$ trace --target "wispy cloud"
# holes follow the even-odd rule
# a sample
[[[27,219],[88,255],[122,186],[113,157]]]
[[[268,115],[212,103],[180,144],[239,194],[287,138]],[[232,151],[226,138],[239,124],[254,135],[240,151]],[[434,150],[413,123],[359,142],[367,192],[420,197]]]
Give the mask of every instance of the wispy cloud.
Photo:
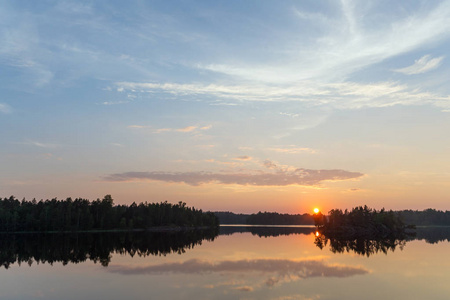
[[[212,128],[212,125],[198,126],[188,126],[180,128],[163,128],[155,129],[151,126],[141,125],[129,125],[128,128],[135,129],[152,129],[152,132],[155,133],[174,132],[189,133],[199,131],[203,131],[208,130]]]
[[[314,28],[321,27],[319,35],[306,37],[313,41],[309,43],[302,43],[303,35],[299,34],[286,42],[283,63],[270,61],[250,64],[244,61],[234,64],[216,62],[211,64],[200,64],[196,67],[247,80],[270,83],[290,83],[304,80],[317,79],[331,81],[342,79],[355,72],[384,60],[416,49],[431,42],[442,40],[448,37],[450,33],[450,5],[449,1],[443,1],[429,10],[422,9],[406,16],[387,16],[371,10],[376,5],[361,5],[352,1],[341,1],[341,9],[335,9],[336,15],[324,15],[317,13],[300,12],[299,8],[293,8],[293,14],[297,15],[305,24]],[[368,26],[366,15],[378,20],[375,26]]]
[[[450,108],[450,96],[444,96],[428,92],[423,92],[415,88],[411,88],[405,84],[400,84],[396,82],[382,82],[366,84],[362,83],[350,82],[325,83],[320,82],[304,81],[288,86],[282,85],[277,86],[258,84],[250,85],[180,84],[168,83],[164,84],[124,82],[116,83],[131,92],[145,93],[160,92],[173,95],[186,96],[190,95],[194,96],[202,95],[204,100],[221,98],[236,101],[249,101],[282,102],[290,101],[308,103],[317,106],[323,106],[340,109],[356,109],[366,107],[384,107],[396,105],[420,105],[429,104],[443,108]]]
[[[8,114],[12,112],[12,110],[10,106],[5,103],[0,103],[0,112],[6,114]]]
[[[254,288],[250,286],[237,286],[239,287],[235,287],[232,289],[244,292],[250,292],[254,290]]]
[[[269,148],[269,150],[281,153],[294,154],[305,153],[309,153],[313,154],[317,152],[313,149],[304,147],[298,147],[291,145],[292,146],[285,147]]]
[[[196,63],[194,67],[231,76],[227,84],[219,83],[202,83],[144,82],[116,82],[117,88],[134,93],[154,93],[188,97],[208,101],[212,104],[223,103],[239,103],[243,101],[268,101],[272,102],[295,101],[338,109],[356,109],[364,107],[384,107],[396,105],[418,105],[429,104],[445,109],[450,109],[450,95],[422,91],[415,86],[389,81],[366,83],[350,82],[345,79],[358,71],[393,57],[418,48],[431,42],[447,38],[450,34],[450,2],[444,1],[426,10],[420,10],[406,17],[390,15],[377,26],[368,26],[365,19],[359,16],[369,15],[376,19],[381,16],[373,5],[361,5],[354,2],[342,1],[335,14],[325,16],[319,13],[312,13],[293,7],[293,13],[304,22],[313,22],[312,26],[322,23],[323,30],[316,32],[320,35],[309,36],[310,42],[302,43],[303,36],[297,36],[287,41],[282,60],[242,61],[235,65],[217,62],[208,64]],[[443,57],[433,58],[425,55],[413,66],[401,70],[408,73],[424,72],[436,67],[442,62]],[[300,117],[296,113],[280,113],[292,117]],[[276,51],[281,47],[278,43],[272,51]]]
[[[191,132],[197,129],[199,127],[195,126],[188,126],[183,128],[177,129],[173,130],[175,131],[180,132]]]
[[[404,68],[396,69],[394,71],[408,75],[412,75],[424,73],[432,70],[438,68],[441,64],[444,58],[444,56],[433,58],[432,59],[430,55],[426,55],[415,61],[416,62],[412,65]]]
[[[270,169],[275,170],[272,172],[267,172],[259,170],[252,171],[229,173],[197,172],[128,172],[112,174],[108,175],[103,178],[106,181],[114,181],[118,182],[150,180],[151,181],[162,181],[174,183],[183,183],[194,186],[198,186],[203,184],[214,183],[227,185],[264,186],[283,186],[292,185],[313,186],[318,185],[325,181],[337,181],[361,178],[364,174],[357,172],[353,172],[342,170],[315,170],[299,168],[291,170],[280,169],[279,167],[272,163]]]
[[[110,145],[117,147],[124,147],[124,145],[119,143],[110,143]]]
[[[35,146],[41,148],[46,148],[48,149],[57,148],[61,146],[60,144],[50,143],[44,143],[37,141],[27,141],[23,143],[23,144]]]
[[[266,161],[263,161],[262,165],[267,168],[270,169],[277,169],[278,167],[275,163],[269,160],[264,160]]]
[[[300,117],[300,114],[296,113],[289,113],[285,112],[281,112],[278,114],[285,116],[295,118]]]
[[[253,159],[252,157],[245,155],[241,156],[240,156],[233,158],[234,160],[249,161]]]
[[[100,103],[103,105],[111,105],[126,104],[130,102],[131,101],[105,101]]]

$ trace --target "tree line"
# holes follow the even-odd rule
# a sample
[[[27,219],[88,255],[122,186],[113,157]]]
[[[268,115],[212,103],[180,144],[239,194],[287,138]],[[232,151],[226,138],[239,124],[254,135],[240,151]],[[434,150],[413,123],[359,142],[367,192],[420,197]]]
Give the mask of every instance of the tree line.
[[[259,212],[255,214],[238,214],[226,211],[214,212],[214,214],[219,218],[220,224],[237,224],[260,225],[315,225],[314,215],[308,214],[282,214],[274,212]],[[381,210],[385,218],[389,219],[393,222],[398,217],[405,225],[428,226],[450,226],[450,211],[443,211],[430,208],[422,211],[414,210],[386,211],[385,208]],[[332,216],[340,220],[340,212],[345,215],[345,211],[339,210],[333,210],[328,213],[334,215]],[[360,212],[354,212],[355,221],[362,216]],[[364,210],[364,207],[359,206],[358,210]]]
[[[189,207],[183,202],[172,204],[167,202],[153,203],[142,203],[138,204],[134,202],[130,205],[114,205],[111,195],[107,195],[102,199],[91,201],[82,198],[59,200],[55,198],[50,200],[28,201],[24,199],[20,201],[13,196],[8,198],[0,199],[0,232],[45,231],[76,231],[99,230],[111,230],[118,229],[122,230],[145,229],[163,226],[196,227],[214,227],[219,225],[218,218],[212,213]]]
[[[350,210],[333,209],[330,211],[328,216],[322,215],[320,212],[314,216],[316,226],[318,226],[325,235],[332,236],[348,236],[371,237],[382,237],[403,234],[405,230],[405,225],[399,212],[395,212],[391,210],[387,211],[384,208],[378,211],[367,207],[358,206],[349,211]]]
[[[413,224],[419,226],[428,226],[432,225],[437,226],[450,226],[450,211],[443,211],[430,208],[422,211],[414,210],[405,210],[399,211],[400,216],[406,224]]]
[[[314,225],[314,219],[312,215],[306,213],[304,214],[282,214],[274,212],[261,212],[261,211],[255,214],[237,214],[230,212],[213,212],[218,217],[221,224],[236,224],[259,225]]]

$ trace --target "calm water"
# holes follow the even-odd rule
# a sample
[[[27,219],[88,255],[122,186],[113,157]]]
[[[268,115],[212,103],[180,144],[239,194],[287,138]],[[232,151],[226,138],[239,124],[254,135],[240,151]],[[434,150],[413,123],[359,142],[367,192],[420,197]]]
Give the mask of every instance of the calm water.
[[[330,241],[322,237],[316,237],[313,228],[289,227],[222,227],[220,232],[188,233],[146,233],[124,234],[32,235],[0,236],[0,299],[280,299],[450,299],[450,230],[446,228],[430,228],[419,231],[417,237],[402,241]]]

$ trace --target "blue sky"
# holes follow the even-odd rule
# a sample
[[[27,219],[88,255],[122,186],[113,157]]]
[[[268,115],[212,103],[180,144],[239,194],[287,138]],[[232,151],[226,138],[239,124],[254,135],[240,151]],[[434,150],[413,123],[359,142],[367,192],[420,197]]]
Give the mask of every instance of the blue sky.
[[[3,1],[0,8],[0,132],[2,139],[0,154],[0,195],[26,198],[83,197],[93,199],[109,193],[119,203],[147,201],[183,201],[204,209],[237,211],[274,210],[284,212],[306,211],[317,204],[325,209],[366,204],[379,208],[447,208],[450,185],[450,141],[447,137],[450,126],[450,94],[448,57],[450,30],[450,1],[438,1],[199,1]]]

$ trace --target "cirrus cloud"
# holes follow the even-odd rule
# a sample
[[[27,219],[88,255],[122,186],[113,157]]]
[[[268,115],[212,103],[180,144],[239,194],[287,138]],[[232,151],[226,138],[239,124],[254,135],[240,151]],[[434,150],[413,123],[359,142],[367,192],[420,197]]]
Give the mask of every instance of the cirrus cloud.
[[[366,107],[387,107],[397,105],[403,105],[407,106],[428,104],[445,109],[450,109],[450,96],[425,91],[392,81],[372,83],[342,82],[328,83],[306,80],[290,85],[276,86],[258,83],[250,85],[236,84],[231,85],[221,84],[192,84],[158,83],[119,82],[115,84],[132,93],[159,93],[174,96],[191,97],[197,97],[201,96],[203,100],[210,101],[224,100],[231,101],[294,102],[310,103],[316,106],[325,106],[336,109],[358,109]]]
[[[157,133],[157,134],[165,132],[173,132],[190,133],[198,131],[203,131],[208,130],[212,128],[212,125],[207,125],[199,127],[200,126],[193,125],[180,128],[162,128],[154,129],[153,130],[151,126],[143,125],[130,125],[126,127],[132,129],[152,129],[153,133]]]
[[[0,112],[6,114],[11,113],[11,107],[8,105],[4,103],[0,103]]]
[[[403,68],[393,70],[396,72],[402,73],[406,75],[414,75],[424,73],[432,70],[438,68],[441,64],[444,58],[443,56],[435,58],[431,58],[431,56],[429,55],[424,55],[424,56],[417,60],[416,59],[413,65]]]

